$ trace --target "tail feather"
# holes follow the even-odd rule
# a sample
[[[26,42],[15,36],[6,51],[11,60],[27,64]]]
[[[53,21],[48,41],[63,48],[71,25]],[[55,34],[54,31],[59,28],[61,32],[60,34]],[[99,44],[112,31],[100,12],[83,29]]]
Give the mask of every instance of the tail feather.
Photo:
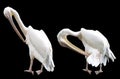
[[[50,71],[53,72],[54,70],[55,65],[54,64],[52,57],[48,56],[44,62],[43,63],[44,66],[46,70],[50,72]]]
[[[106,55],[114,62],[114,61],[116,58],[112,51],[108,48],[107,49]]]

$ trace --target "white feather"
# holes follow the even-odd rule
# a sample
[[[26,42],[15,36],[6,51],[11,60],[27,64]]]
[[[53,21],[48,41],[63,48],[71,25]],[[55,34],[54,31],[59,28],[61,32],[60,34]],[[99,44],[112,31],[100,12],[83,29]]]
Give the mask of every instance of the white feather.
[[[80,39],[82,42],[85,48],[85,52],[81,53],[82,54],[86,56],[86,58],[87,62],[93,66],[97,67],[99,64],[103,64],[105,66],[107,62],[109,59],[110,58],[113,62],[115,58],[116,60],[116,58],[110,49],[110,46],[108,41],[104,35],[97,30],[88,30],[84,28],[81,28],[81,30],[76,32],[73,31],[67,28],[65,28],[63,29],[58,33],[57,37],[58,41],[61,46],[69,48],[74,50],[80,53],[80,51],[76,46],[69,42],[67,41],[66,43],[66,37],[69,35],[74,36]]]
[[[4,10],[4,12],[3,12],[5,16],[8,20],[12,26],[14,30],[23,42],[27,44],[29,48],[30,61],[30,65],[28,70],[25,70],[25,71],[33,73],[32,68],[33,63],[33,59],[35,58],[40,62],[42,63],[42,66],[40,70],[39,71],[35,71],[39,74],[42,72],[43,66],[44,66],[47,71],[54,71],[54,67],[55,67],[53,60],[53,56],[52,52],[53,54],[52,46],[47,36],[43,30],[39,30],[33,29],[30,25],[29,27],[25,27],[25,26],[20,18],[20,17],[17,11],[14,9],[10,7],[6,7]],[[17,29],[13,21],[12,17],[13,15],[20,28],[22,32],[25,37],[25,41],[21,34]]]
[[[85,47],[85,51],[89,53],[90,55],[89,57],[88,55],[87,62],[93,66],[97,67],[98,65],[103,63],[105,66],[107,62],[108,59],[109,61],[109,57],[113,62],[115,58],[116,60],[116,58],[110,49],[110,46],[107,39],[106,38],[103,34],[96,30],[97,31],[91,30],[87,30],[83,28],[82,27],[81,32],[82,38],[80,38],[83,43],[84,47]]]
[[[39,61],[43,64],[47,71],[53,71],[55,66],[54,65],[52,57],[54,57],[52,55],[53,49],[52,51],[52,46],[48,38],[43,30],[39,30],[41,31],[33,29],[30,25],[28,28],[28,30],[26,36],[26,43],[28,44],[30,51],[28,52],[34,52],[30,54],[32,54],[32,56],[33,56]]]

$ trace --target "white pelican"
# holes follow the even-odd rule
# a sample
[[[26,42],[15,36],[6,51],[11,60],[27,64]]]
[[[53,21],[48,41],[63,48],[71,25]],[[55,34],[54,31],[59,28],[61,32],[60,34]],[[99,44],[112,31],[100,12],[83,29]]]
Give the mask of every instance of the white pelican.
[[[33,74],[32,67],[34,58],[35,58],[40,62],[42,63],[41,68],[41,69],[36,71],[36,72],[38,75],[43,71],[43,67],[45,67],[46,70],[50,72],[50,71],[53,72],[54,70],[55,64],[54,66],[53,57],[53,51],[51,43],[48,38],[44,31],[43,30],[39,30],[33,29],[30,25],[29,27],[25,27],[25,26],[20,18],[20,17],[17,11],[10,7],[6,7],[4,10],[4,12],[3,12],[5,16],[9,21],[15,31],[22,41],[27,44],[29,48],[30,64],[29,69],[24,71],[29,72]],[[24,39],[20,33],[17,29],[13,21],[12,16],[14,16],[20,28],[23,33],[24,37],[25,35],[25,41]]]
[[[89,72],[87,73],[91,74],[91,70],[88,69],[88,64],[92,64],[90,65],[97,67],[100,65],[100,67],[99,71],[95,71],[96,74],[98,74],[102,72],[103,72],[102,69],[102,63],[105,67],[106,65],[106,64],[109,59],[110,58],[114,63],[114,59],[116,59],[116,58],[113,53],[110,49],[110,45],[109,45],[108,41],[103,34],[102,34],[97,30],[88,30],[84,28],[81,28],[81,30],[76,32],[73,31],[68,28],[64,28],[66,29],[63,29],[58,33],[57,38],[59,43],[62,47],[66,47],[71,49],[85,56],[86,60],[86,68],[82,70]],[[85,52],[81,49],[74,45],[72,43],[68,41],[67,36],[70,35],[76,37],[80,40],[81,40],[85,48]]]

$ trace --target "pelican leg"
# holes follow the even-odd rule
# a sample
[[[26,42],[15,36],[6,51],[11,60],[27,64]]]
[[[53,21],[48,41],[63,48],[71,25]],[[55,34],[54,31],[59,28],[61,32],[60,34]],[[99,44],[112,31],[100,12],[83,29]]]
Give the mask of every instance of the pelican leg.
[[[32,67],[34,58],[33,56],[30,60],[30,65],[28,70],[24,70],[24,72],[27,72],[32,73],[33,76],[34,72],[32,71]]]
[[[43,71],[43,63],[41,66],[41,69],[36,71],[36,72],[39,76]]]
[[[102,64],[100,64],[100,68],[97,72],[96,70],[95,73],[97,76],[98,74],[103,72],[102,69]]]
[[[88,69],[88,63],[86,61],[86,68],[82,70],[88,72],[90,75],[92,71]]]

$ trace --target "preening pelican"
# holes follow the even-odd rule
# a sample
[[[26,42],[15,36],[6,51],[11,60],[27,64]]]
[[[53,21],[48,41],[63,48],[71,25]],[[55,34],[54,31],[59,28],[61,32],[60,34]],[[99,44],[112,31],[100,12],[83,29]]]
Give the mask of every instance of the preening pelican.
[[[42,30],[37,30],[33,28],[31,27],[33,26],[25,27],[25,26],[20,18],[20,17],[17,11],[10,7],[6,7],[3,12],[5,17],[6,17],[12,26],[14,30],[23,42],[27,44],[29,48],[30,64],[29,69],[24,71],[29,72],[33,74],[32,67],[34,58],[35,58],[40,62],[42,63],[41,68],[41,69],[36,71],[38,75],[43,71],[43,67],[45,67],[46,70],[50,72],[50,71],[53,72],[54,70],[55,64],[54,66],[53,55],[53,51],[51,43],[48,38],[44,31]],[[16,21],[18,24],[25,37],[25,40],[17,29],[13,21],[12,16],[14,16]]]
[[[110,48],[109,42],[108,41],[104,35],[97,30],[88,30],[84,28],[81,28],[81,30],[76,32],[73,31],[68,28],[64,28],[66,29],[63,29],[58,33],[57,38],[59,43],[62,47],[66,47],[75,51],[85,56],[86,60],[86,68],[82,70],[86,71],[90,74],[91,74],[91,70],[88,69],[88,64],[90,64],[95,67],[98,67],[100,64],[100,69],[97,71],[94,72],[97,74],[98,74],[102,72],[103,72],[102,69],[102,63],[105,67],[108,60],[109,61],[110,58],[114,63],[114,59],[116,59],[116,58]],[[67,38],[68,34],[69,35],[76,37],[80,40],[81,40],[85,48],[85,51],[84,51],[71,43]]]

